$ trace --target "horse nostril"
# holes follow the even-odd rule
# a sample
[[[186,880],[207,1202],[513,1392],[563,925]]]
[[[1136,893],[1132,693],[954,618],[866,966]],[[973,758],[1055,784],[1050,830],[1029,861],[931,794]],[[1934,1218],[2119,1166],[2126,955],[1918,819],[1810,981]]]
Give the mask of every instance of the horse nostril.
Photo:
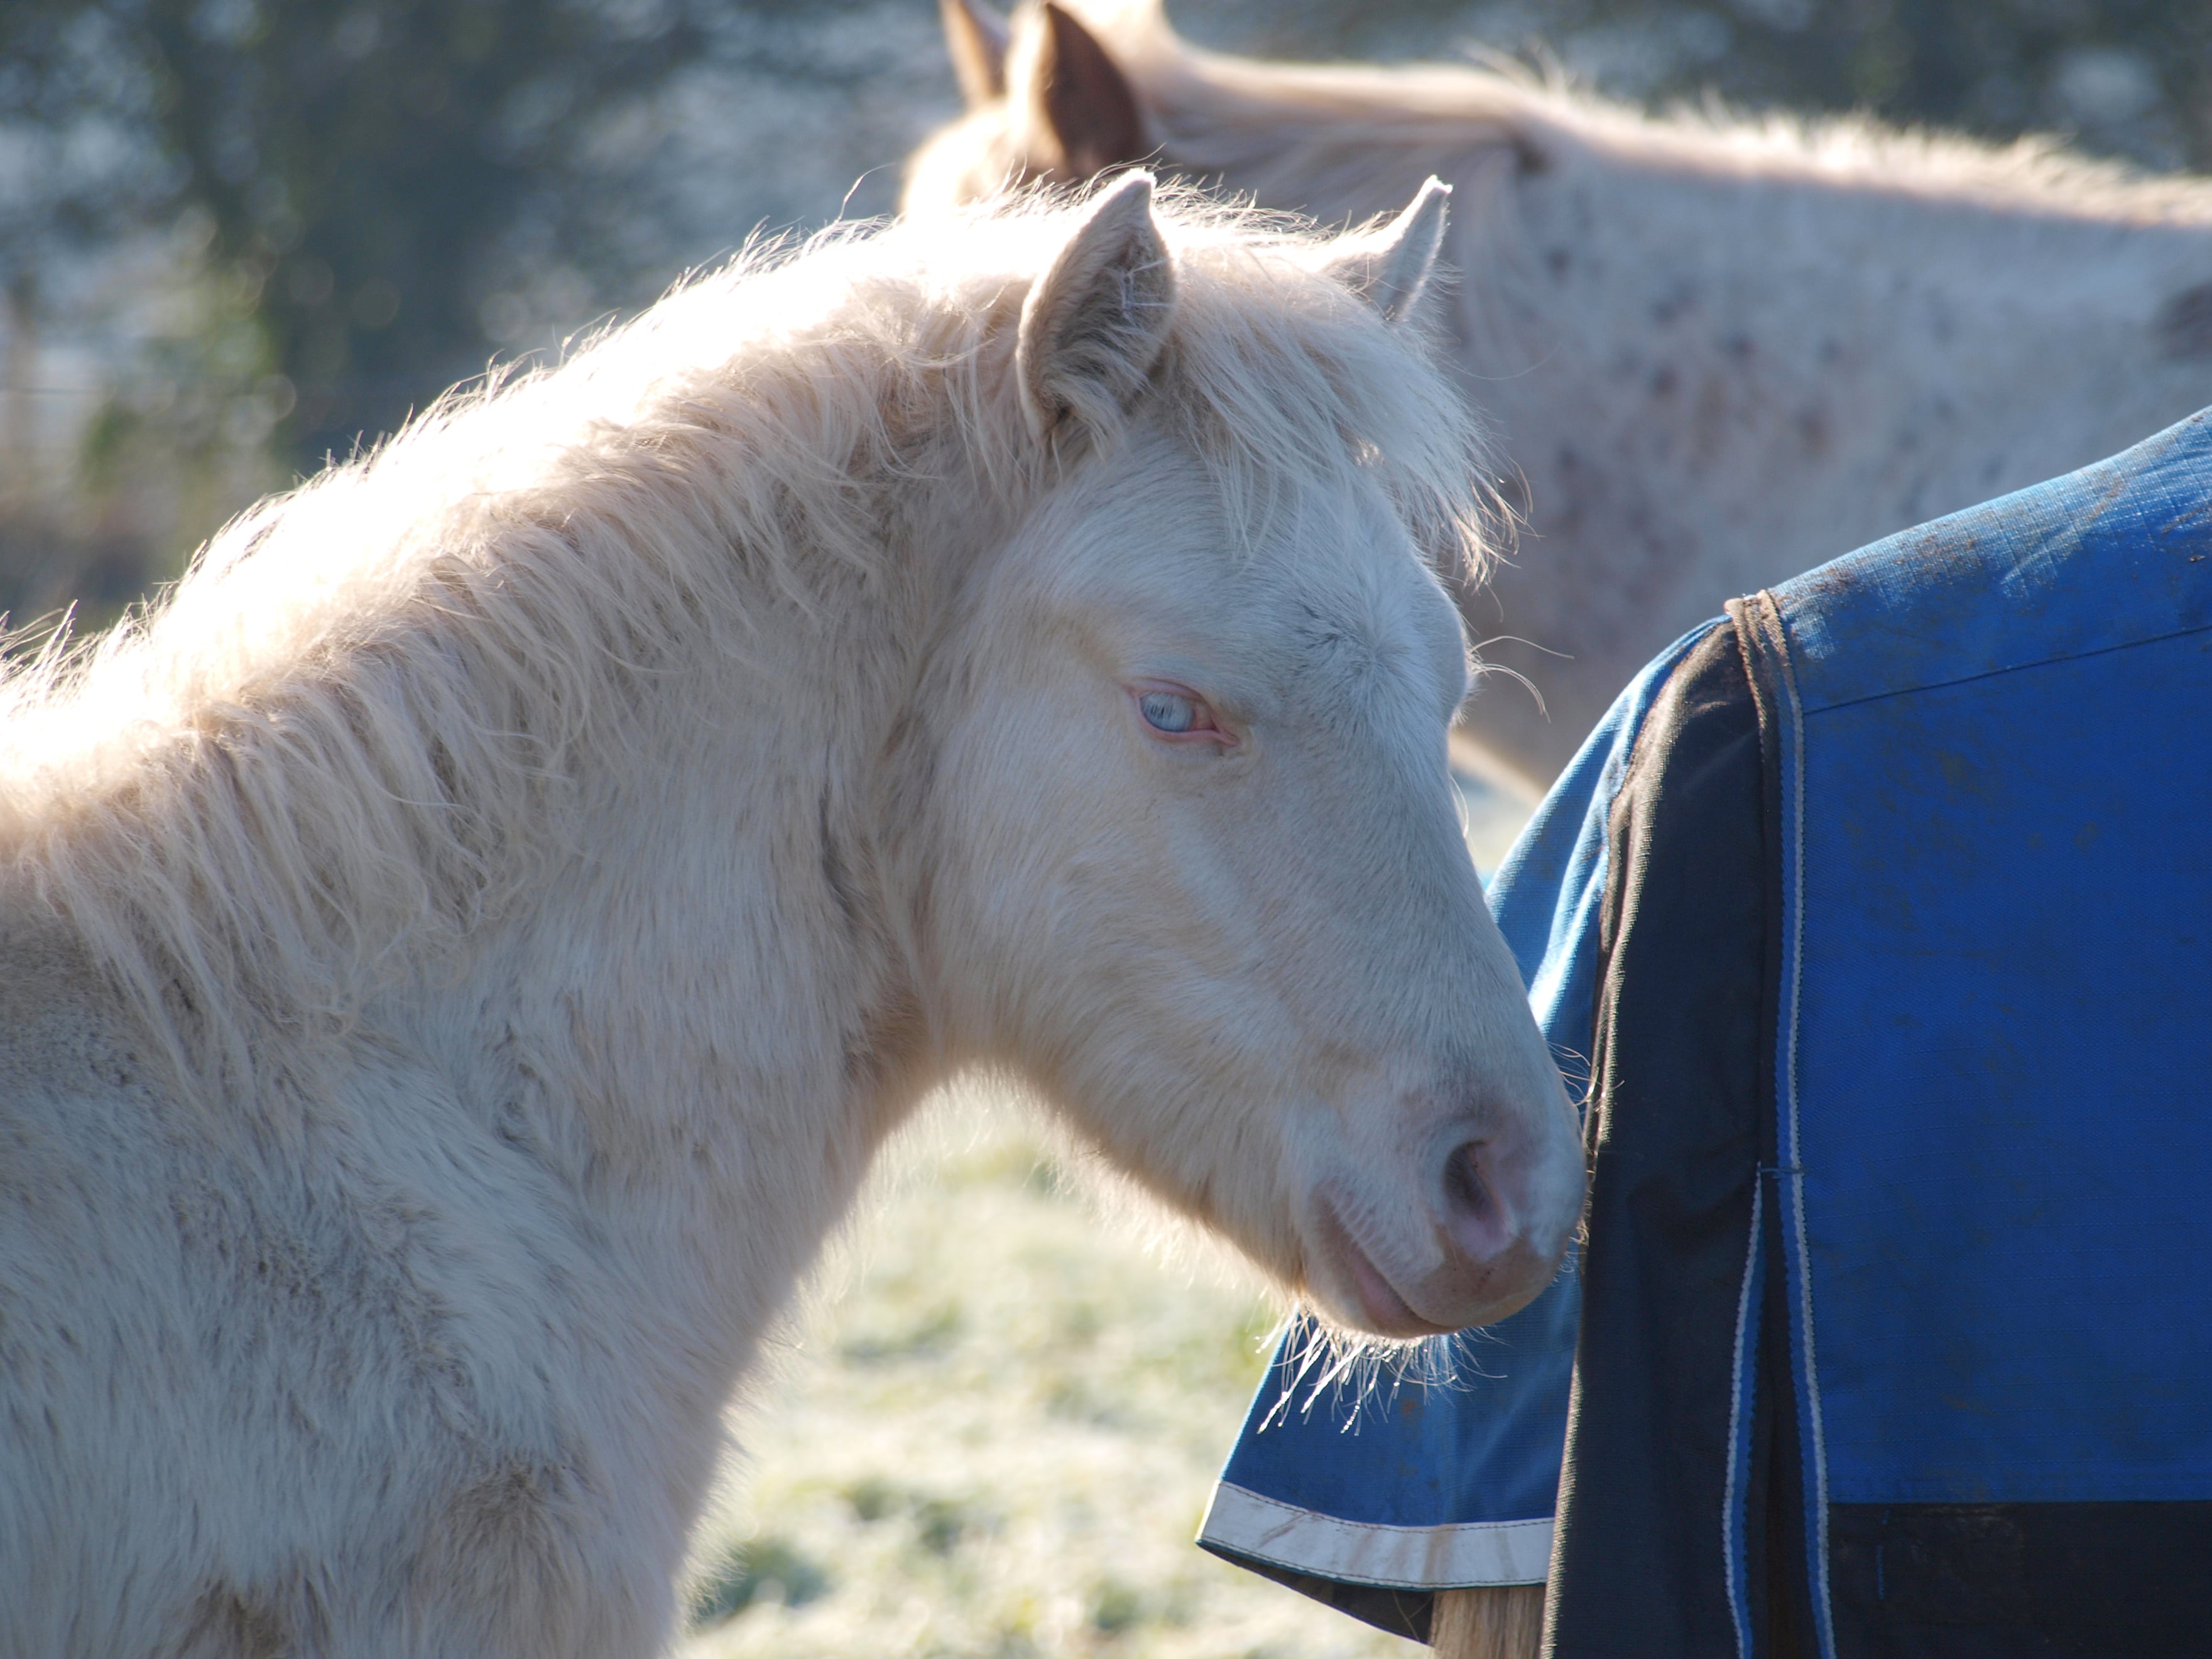
[[[1511,1244],[1513,1226],[1484,1170],[1486,1146],[1482,1142],[1468,1142],[1455,1148],[1446,1159],[1443,1181],[1443,1226],[1454,1243],[1468,1255],[1487,1259]]]
[[[1448,1158],[1445,1170],[1445,1194],[1448,1207],[1455,1212],[1463,1212],[1478,1215],[1486,1213],[1492,1206],[1488,1190],[1476,1163],[1480,1143],[1469,1143],[1457,1147]]]

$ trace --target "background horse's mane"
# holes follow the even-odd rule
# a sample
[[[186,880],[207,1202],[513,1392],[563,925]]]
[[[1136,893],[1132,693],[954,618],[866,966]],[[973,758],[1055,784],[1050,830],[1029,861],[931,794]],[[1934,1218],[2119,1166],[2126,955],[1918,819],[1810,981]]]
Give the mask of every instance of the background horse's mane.
[[[682,662],[744,659],[759,627],[815,628],[890,575],[902,497],[948,486],[1008,524],[1068,459],[1030,434],[1012,390],[1012,336],[1024,293],[1073,229],[1072,209],[1033,196],[927,222],[831,229],[799,246],[757,246],[554,367],[494,376],[441,402],[386,444],[247,513],[214,538],[173,595],[91,643],[25,653],[0,677],[0,870],[82,938],[145,1024],[179,1087],[223,1093],[303,1059],[307,1039],[346,1029],[379,987],[433,970],[573,842],[576,781],[618,760],[642,690]],[[1239,523],[1256,537],[1290,483],[1379,478],[1438,565],[1452,567],[1478,546],[1468,417],[1441,378],[1349,290],[1316,277],[1322,240],[1291,223],[1168,194],[1157,215],[1179,274],[1176,327],[1149,403],[1208,459]]]
[[[2125,164],[2072,154],[2053,138],[2032,136],[2000,146],[1953,134],[1895,129],[1865,116],[1738,112],[1713,101],[1654,117],[1573,85],[1557,68],[1541,73],[1503,58],[1480,64],[1333,65],[1276,63],[1205,52],[1175,35],[1160,0],[1071,0],[1141,92],[1153,139],[1179,167],[1305,180],[1351,167],[1358,151],[1413,150],[1425,170],[1453,149],[1490,145],[1535,155],[1527,146],[1546,133],[1718,173],[1803,178],[2125,220],[2212,221],[2212,186],[2198,179],[2149,177]]]

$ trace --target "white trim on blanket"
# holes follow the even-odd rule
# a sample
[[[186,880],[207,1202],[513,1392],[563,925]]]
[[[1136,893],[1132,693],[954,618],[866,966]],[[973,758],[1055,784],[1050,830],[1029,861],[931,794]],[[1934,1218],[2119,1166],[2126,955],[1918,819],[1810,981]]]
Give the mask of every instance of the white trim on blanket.
[[[1413,1589],[1544,1583],[1548,1575],[1554,1525],[1550,1516],[1507,1522],[1424,1527],[1358,1523],[1288,1504],[1226,1482],[1217,1485],[1198,1541],[1276,1565],[1341,1582]]]

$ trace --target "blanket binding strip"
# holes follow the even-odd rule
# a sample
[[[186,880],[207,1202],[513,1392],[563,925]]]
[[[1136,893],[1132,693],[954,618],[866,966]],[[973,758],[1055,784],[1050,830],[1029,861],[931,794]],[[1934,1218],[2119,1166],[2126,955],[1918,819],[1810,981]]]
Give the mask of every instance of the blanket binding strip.
[[[1338,1582],[1408,1589],[1544,1583],[1548,1574],[1553,1528],[1551,1516],[1503,1522],[1423,1527],[1352,1522],[1224,1482],[1218,1485],[1199,1535],[1199,1542]]]
[[[1817,1368],[1800,1133],[1797,1069],[1803,945],[1805,817],[1804,720],[1786,626],[1771,592],[1761,592],[1762,611],[1772,640],[1783,698],[1787,706],[1785,768],[1789,817],[1784,842],[1790,866],[1784,890],[1788,909],[1784,1027],[1778,1049],[1786,1150],[1784,1170],[1796,1293],[1794,1304],[1802,1388],[1802,1428],[1811,1470],[1807,1538],[1814,1626],[1821,1659],[1836,1659],[1829,1571],[1829,1526],[1826,1450]]]

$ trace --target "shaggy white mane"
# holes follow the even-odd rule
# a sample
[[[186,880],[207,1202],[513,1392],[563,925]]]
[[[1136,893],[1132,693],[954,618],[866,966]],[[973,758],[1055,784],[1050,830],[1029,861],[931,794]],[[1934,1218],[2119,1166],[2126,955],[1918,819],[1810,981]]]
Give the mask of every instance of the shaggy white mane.
[[[1007,524],[1068,465],[1024,425],[1010,368],[1022,296],[1066,235],[1071,209],[1032,198],[928,222],[831,229],[796,247],[754,247],[551,368],[504,374],[453,395],[380,448],[252,509],[215,538],[172,595],[87,645],[51,643],[0,677],[0,860],[13,907],[40,904],[88,942],[187,1082],[240,1084],[256,1066],[246,1008],[290,1042],[345,1029],[379,986],[430,971],[521,896],[564,849],[575,782],[623,745],[628,714],[661,674],[703,651],[743,660],[757,629],[810,629],[897,563],[900,515],[916,492],[961,489]],[[1144,408],[1188,433],[1255,531],[1288,480],[1379,477],[1440,566],[1476,551],[1468,416],[1413,343],[1317,270],[1326,241],[1291,223],[1169,196],[1158,210],[1179,281],[1176,329]]]
[[[1161,0],[1069,0],[1139,88],[1164,153],[1191,171],[1265,172],[1309,179],[1358,150],[1410,149],[1429,161],[1455,149],[1553,138],[1726,173],[1860,182],[1887,191],[1966,198],[1996,205],[2034,206],[2122,222],[2212,222],[2212,185],[2196,179],[2167,179],[2068,151],[2060,138],[2037,135],[1996,145],[1949,133],[1896,129],[1864,116],[1736,112],[1713,100],[1656,117],[1575,86],[1557,69],[1541,72],[1511,65],[1321,65],[1273,63],[1211,52],[1188,45],[1172,32]]]

